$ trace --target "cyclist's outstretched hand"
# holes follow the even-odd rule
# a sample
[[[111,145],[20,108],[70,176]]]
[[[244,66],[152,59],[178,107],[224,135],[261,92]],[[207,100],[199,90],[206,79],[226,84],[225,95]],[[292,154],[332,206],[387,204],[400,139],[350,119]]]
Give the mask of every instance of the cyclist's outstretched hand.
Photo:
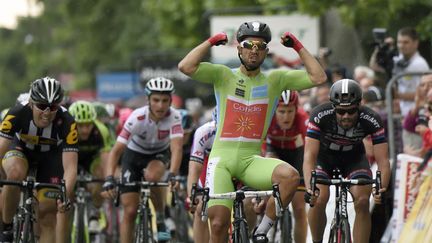
[[[314,206],[316,202],[320,192],[318,188],[316,188],[315,192],[311,192],[313,191],[311,189],[307,189],[307,190],[304,195],[305,202],[309,204],[312,208]]]
[[[285,32],[281,37],[281,44],[282,44],[287,47],[293,48],[296,52],[298,52],[303,48],[304,48],[302,44],[293,34],[289,32]]]
[[[383,201],[383,197],[384,193],[386,190],[386,188],[382,188],[380,189],[378,194],[376,194],[376,188],[373,188],[373,192],[374,202],[377,204],[381,204]]]
[[[101,192],[101,196],[108,199],[114,199],[116,198],[116,194],[117,192],[115,190],[116,184],[115,180],[113,176],[107,176],[103,185],[103,191]]]
[[[228,41],[228,40],[227,36],[225,32],[221,32],[214,35],[207,40],[212,46],[225,45]]]

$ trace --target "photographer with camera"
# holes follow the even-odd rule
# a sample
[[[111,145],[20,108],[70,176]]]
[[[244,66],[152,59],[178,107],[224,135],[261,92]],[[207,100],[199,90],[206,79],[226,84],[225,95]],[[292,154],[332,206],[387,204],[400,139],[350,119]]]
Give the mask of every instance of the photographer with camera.
[[[419,38],[418,34],[414,28],[410,27],[404,27],[399,30],[397,36],[397,43],[398,55],[392,56],[388,50],[386,55],[379,55],[384,52],[386,44],[378,46],[372,56],[370,64],[371,68],[377,67],[377,65],[386,70],[392,65],[392,71],[389,77],[405,72],[420,72],[429,70],[429,66],[425,59],[418,53]],[[420,76],[414,76],[408,75],[400,78],[397,82],[397,88],[395,94],[395,98],[399,100],[401,113],[402,117],[405,117],[414,104],[415,91],[420,82]],[[416,134],[409,131],[404,128],[403,131],[404,145],[408,145],[417,148],[421,148],[421,138]],[[374,28],[374,33],[375,39],[385,39],[386,34],[385,30],[378,31]],[[390,57],[392,57],[392,62],[390,62]]]
[[[392,77],[392,71],[394,66],[393,57],[397,56],[398,54],[395,44],[394,38],[390,36],[387,36],[387,30],[383,28],[374,28],[373,31],[374,43],[375,49],[371,57],[370,62],[370,66],[375,72],[384,73],[386,74],[388,79]]]

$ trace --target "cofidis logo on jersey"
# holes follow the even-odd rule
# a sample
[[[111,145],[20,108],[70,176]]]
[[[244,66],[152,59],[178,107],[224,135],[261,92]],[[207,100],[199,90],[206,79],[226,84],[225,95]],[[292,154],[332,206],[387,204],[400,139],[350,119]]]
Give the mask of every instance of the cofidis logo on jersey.
[[[268,104],[268,99],[264,99],[248,101],[231,96],[228,96],[224,122],[221,134],[221,140],[236,141],[260,141],[264,128]]]

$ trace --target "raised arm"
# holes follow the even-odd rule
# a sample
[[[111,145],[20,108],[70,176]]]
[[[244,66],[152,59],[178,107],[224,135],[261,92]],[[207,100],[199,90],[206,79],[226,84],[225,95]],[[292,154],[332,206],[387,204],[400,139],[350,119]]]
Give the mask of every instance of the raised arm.
[[[309,52],[302,44],[293,34],[289,32],[285,32],[281,38],[281,42],[284,46],[293,48],[299,55],[304,64],[306,70],[312,82],[316,85],[318,85],[323,83],[328,79],[325,72],[316,58],[312,55]]]
[[[211,37],[193,49],[179,62],[178,67],[180,71],[189,76],[191,76],[197,69],[199,65],[199,64],[208,52],[210,48],[214,45],[224,45],[227,41],[227,36],[226,34],[222,32],[215,35]]]

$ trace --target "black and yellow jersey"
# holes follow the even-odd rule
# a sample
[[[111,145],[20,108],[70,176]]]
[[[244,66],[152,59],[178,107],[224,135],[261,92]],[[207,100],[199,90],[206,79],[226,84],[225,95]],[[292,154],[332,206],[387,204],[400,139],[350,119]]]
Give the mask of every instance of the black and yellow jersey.
[[[17,139],[19,145],[27,149],[37,152],[46,152],[58,149],[60,149],[64,152],[78,152],[78,134],[76,124],[74,119],[68,112],[66,108],[61,107],[57,111],[53,121],[47,128],[37,128],[34,122],[32,110],[27,102],[18,104],[9,110],[1,124],[0,131],[0,136],[11,140],[15,138]]]

